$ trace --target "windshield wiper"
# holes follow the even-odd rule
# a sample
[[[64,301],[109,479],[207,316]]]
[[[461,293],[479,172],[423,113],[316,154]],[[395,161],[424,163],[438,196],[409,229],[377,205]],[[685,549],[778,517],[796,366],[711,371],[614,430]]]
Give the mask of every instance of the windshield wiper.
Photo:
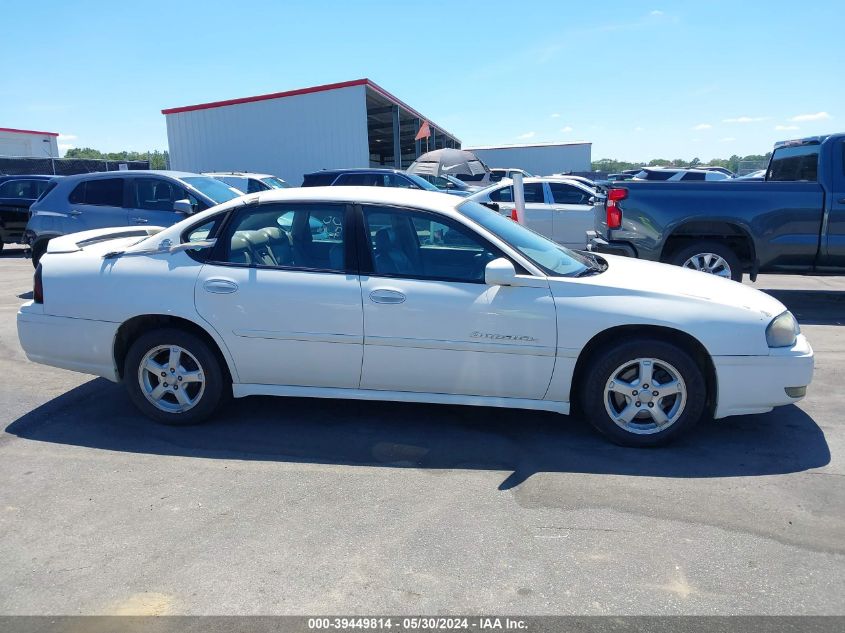
[[[588,263],[585,269],[575,274],[574,277],[582,277],[594,274],[599,274],[607,270],[608,266],[606,263],[602,263],[594,256],[587,256]]]

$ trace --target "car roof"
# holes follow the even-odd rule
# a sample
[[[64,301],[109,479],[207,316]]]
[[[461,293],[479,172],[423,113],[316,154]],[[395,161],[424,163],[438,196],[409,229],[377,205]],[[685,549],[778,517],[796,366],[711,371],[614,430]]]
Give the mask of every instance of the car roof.
[[[230,171],[216,171],[214,172],[202,172],[201,175],[205,175],[213,177],[222,176],[236,176],[260,179],[270,177],[276,177],[271,174],[252,172]]]
[[[523,183],[552,182],[560,182],[578,185],[586,188],[590,188],[583,181],[565,176],[533,176],[529,177],[523,178]],[[497,183],[493,183],[492,187],[496,187],[504,185],[511,185],[514,181],[508,178],[504,178]]]
[[[169,177],[177,179],[183,179],[187,177],[200,177],[203,175],[197,173],[168,170],[125,170],[121,171],[93,172],[82,174],[77,174],[65,177],[67,180],[74,181],[92,178],[126,177],[161,176]]]
[[[342,168],[340,169],[329,169],[312,172],[306,175],[332,174],[351,173],[401,173],[405,175],[406,171],[392,168]]]
[[[50,180],[54,178],[62,178],[63,176],[56,175],[30,174],[17,174],[15,175],[0,175],[0,182],[4,182],[12,180],[26,179],[33,180],[31,179],[40,180]]]

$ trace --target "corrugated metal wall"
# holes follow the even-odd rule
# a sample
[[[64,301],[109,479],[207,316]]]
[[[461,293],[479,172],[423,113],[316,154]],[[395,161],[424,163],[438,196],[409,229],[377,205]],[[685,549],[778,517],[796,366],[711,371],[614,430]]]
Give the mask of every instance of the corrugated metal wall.
[[[591,144],[586,144],[560,145],[509,147],[482,149],[466,148],[474,153],[491,168],[521,168],[535,175],[549,175],[553,173],[576,171],[587,171],[591,169]]]
[[[56,136],[34,133],[9,132],[0,130],[0,155],[5,156],[42,158],[47,157],[59,157]]]
[[[353,86],[334,90],[170,114],[166,117],[171,169],[194,172],[213,171],[248,171],[274,174],[295,186],[301,185],[303,174],[325,168],[366,167],[369,163],[365,86]]]

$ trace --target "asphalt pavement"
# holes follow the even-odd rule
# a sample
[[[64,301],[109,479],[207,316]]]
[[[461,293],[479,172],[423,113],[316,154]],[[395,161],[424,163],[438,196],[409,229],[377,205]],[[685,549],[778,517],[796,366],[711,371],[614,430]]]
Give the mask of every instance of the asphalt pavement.
[[[0,614],[421,614],[451,613],[568,614],[845,614],[845,277],[761,276],[754,286],[773,294],[795,312],[816,351],[816,374],[805,401],[767,413],[702,424],[678,444],[653,450],[619,448],[596,435],[586,421],[550,413],[449,406],[263,398],[236,400],[210,424],[186,428],[159,427],[136,413],[120,384],[27,362],[17,340],[15,318],[18,305],[31,296],[32,267],[19,250],[6,249],[0,263]]]

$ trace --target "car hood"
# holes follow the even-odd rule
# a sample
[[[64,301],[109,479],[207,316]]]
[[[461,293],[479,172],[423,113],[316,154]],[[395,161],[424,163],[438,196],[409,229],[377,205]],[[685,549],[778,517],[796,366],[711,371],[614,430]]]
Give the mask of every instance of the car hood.
[[[625,290],[630,294],[670,296],[689,299],[758,313],[764,317],[771,318],[785,311],[786,307],[779,301],[767,294],[745,285],[713,275],[676,266],[620,256],[602,255],[608,264],[608,269],[600,274],[583,278],[593,285]]]

